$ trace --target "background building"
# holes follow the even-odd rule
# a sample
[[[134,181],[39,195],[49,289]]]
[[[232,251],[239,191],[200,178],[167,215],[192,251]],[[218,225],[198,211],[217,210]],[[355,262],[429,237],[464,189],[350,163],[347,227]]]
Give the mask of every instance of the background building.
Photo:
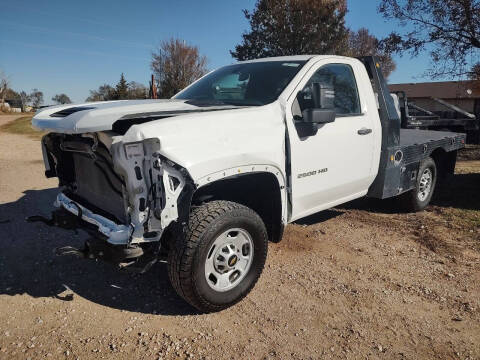
[[[393,84],[389,85],[391,92],[404,91],[410,101],[416,105],[433,112],[449,112],[451,110],[435,101],[431,98],[439,98],[468,112],[476,115],[480,119],[480,81],[449,81],[447,82],[433,82],[415,83]]]

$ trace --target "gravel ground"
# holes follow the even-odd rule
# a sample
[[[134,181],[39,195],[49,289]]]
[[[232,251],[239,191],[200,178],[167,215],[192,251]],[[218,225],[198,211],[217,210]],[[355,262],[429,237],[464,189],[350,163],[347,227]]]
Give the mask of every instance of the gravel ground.
[[[480,359],[480,161],[470,158],[458,164],[457,171],[427,210],[416,215],[392,212],[392,203],[362,199],[338,208],[320,213],[288,227],[281,243],[270,245],[265,271],[252,293],[238,305],[219,313],[205,315],[197,313],[177,296],[169,284],[165,264],[160,264],[145,275],[137,276],[118,271],[106,264],[69,257],[56,257],[52,249],[66,245],[81,246],[86,235],[49,228],[41,224],[26,224],[24,217],[35,214],[48,215],[56,192],[56,181],[44,179],[39,142],[19,135],[0,133],[0,346],[0,359],[171,359],[175,358],[214,359],[260,358],[265,359],[371,358],[394,359]]]

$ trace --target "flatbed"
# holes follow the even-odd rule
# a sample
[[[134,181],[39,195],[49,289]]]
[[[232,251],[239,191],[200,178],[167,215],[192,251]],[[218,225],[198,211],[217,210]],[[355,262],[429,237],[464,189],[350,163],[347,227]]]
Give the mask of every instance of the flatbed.
[[[431,111],[410,102],[404,91],[395,91],[394,93],[398,100],[398,109],[401,119],[401,127],[407,129],[425,130],[446,131],[466,133],[468,142],[474,144],[480,144],[480,120],[477,105],[474,114],[468,112],[456,106],[451,104],[444,100],[432,97],[430,99],[431,101],[439,104],[444,107],[449,109],[449,111]]]

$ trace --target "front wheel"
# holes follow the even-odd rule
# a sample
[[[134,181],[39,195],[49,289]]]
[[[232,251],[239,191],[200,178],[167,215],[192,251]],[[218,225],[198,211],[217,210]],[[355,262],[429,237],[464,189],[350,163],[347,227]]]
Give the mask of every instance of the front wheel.
[[[264,223],[254,211],[242,205],[227,201],[213,201],[193,209],[190,216],[188,229],[186,237],[177,239],[169,251],[169,275],[171,282],[177,293],[193,306],[203,312],[219,311],[236,303],[248,294],[257,281],[263,269],[267,255],[268,239]]]
[[[416,186],[414,189],[402,195],[400,199],[406,211],[415,212],[424,210],[430,202],[433,195],[437,179],[437,168],[433,159],[429,157],[420,163],[417,179]]]

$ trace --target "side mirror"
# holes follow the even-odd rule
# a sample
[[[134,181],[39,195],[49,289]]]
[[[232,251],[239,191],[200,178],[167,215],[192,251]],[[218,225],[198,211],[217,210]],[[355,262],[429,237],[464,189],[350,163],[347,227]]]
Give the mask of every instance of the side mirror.
[[[298,133],[301,138],[315,135],[318,130],[317,124],[323,124],[330,123],[335,121],[336,113],[334,106],[335,93],[333,87],[316,82],[311,84],[311,91],[298,93],[297,98],[299,105],[304,108],[301,115],[294,115],[295,125]]]
[[[312,109],[306,109],[302,111],[302,121],[306,123],[318,124],[322,124],[331,123],[335,121],[336,114],[335,110],[329,109],[322,109],[314,108]]]

